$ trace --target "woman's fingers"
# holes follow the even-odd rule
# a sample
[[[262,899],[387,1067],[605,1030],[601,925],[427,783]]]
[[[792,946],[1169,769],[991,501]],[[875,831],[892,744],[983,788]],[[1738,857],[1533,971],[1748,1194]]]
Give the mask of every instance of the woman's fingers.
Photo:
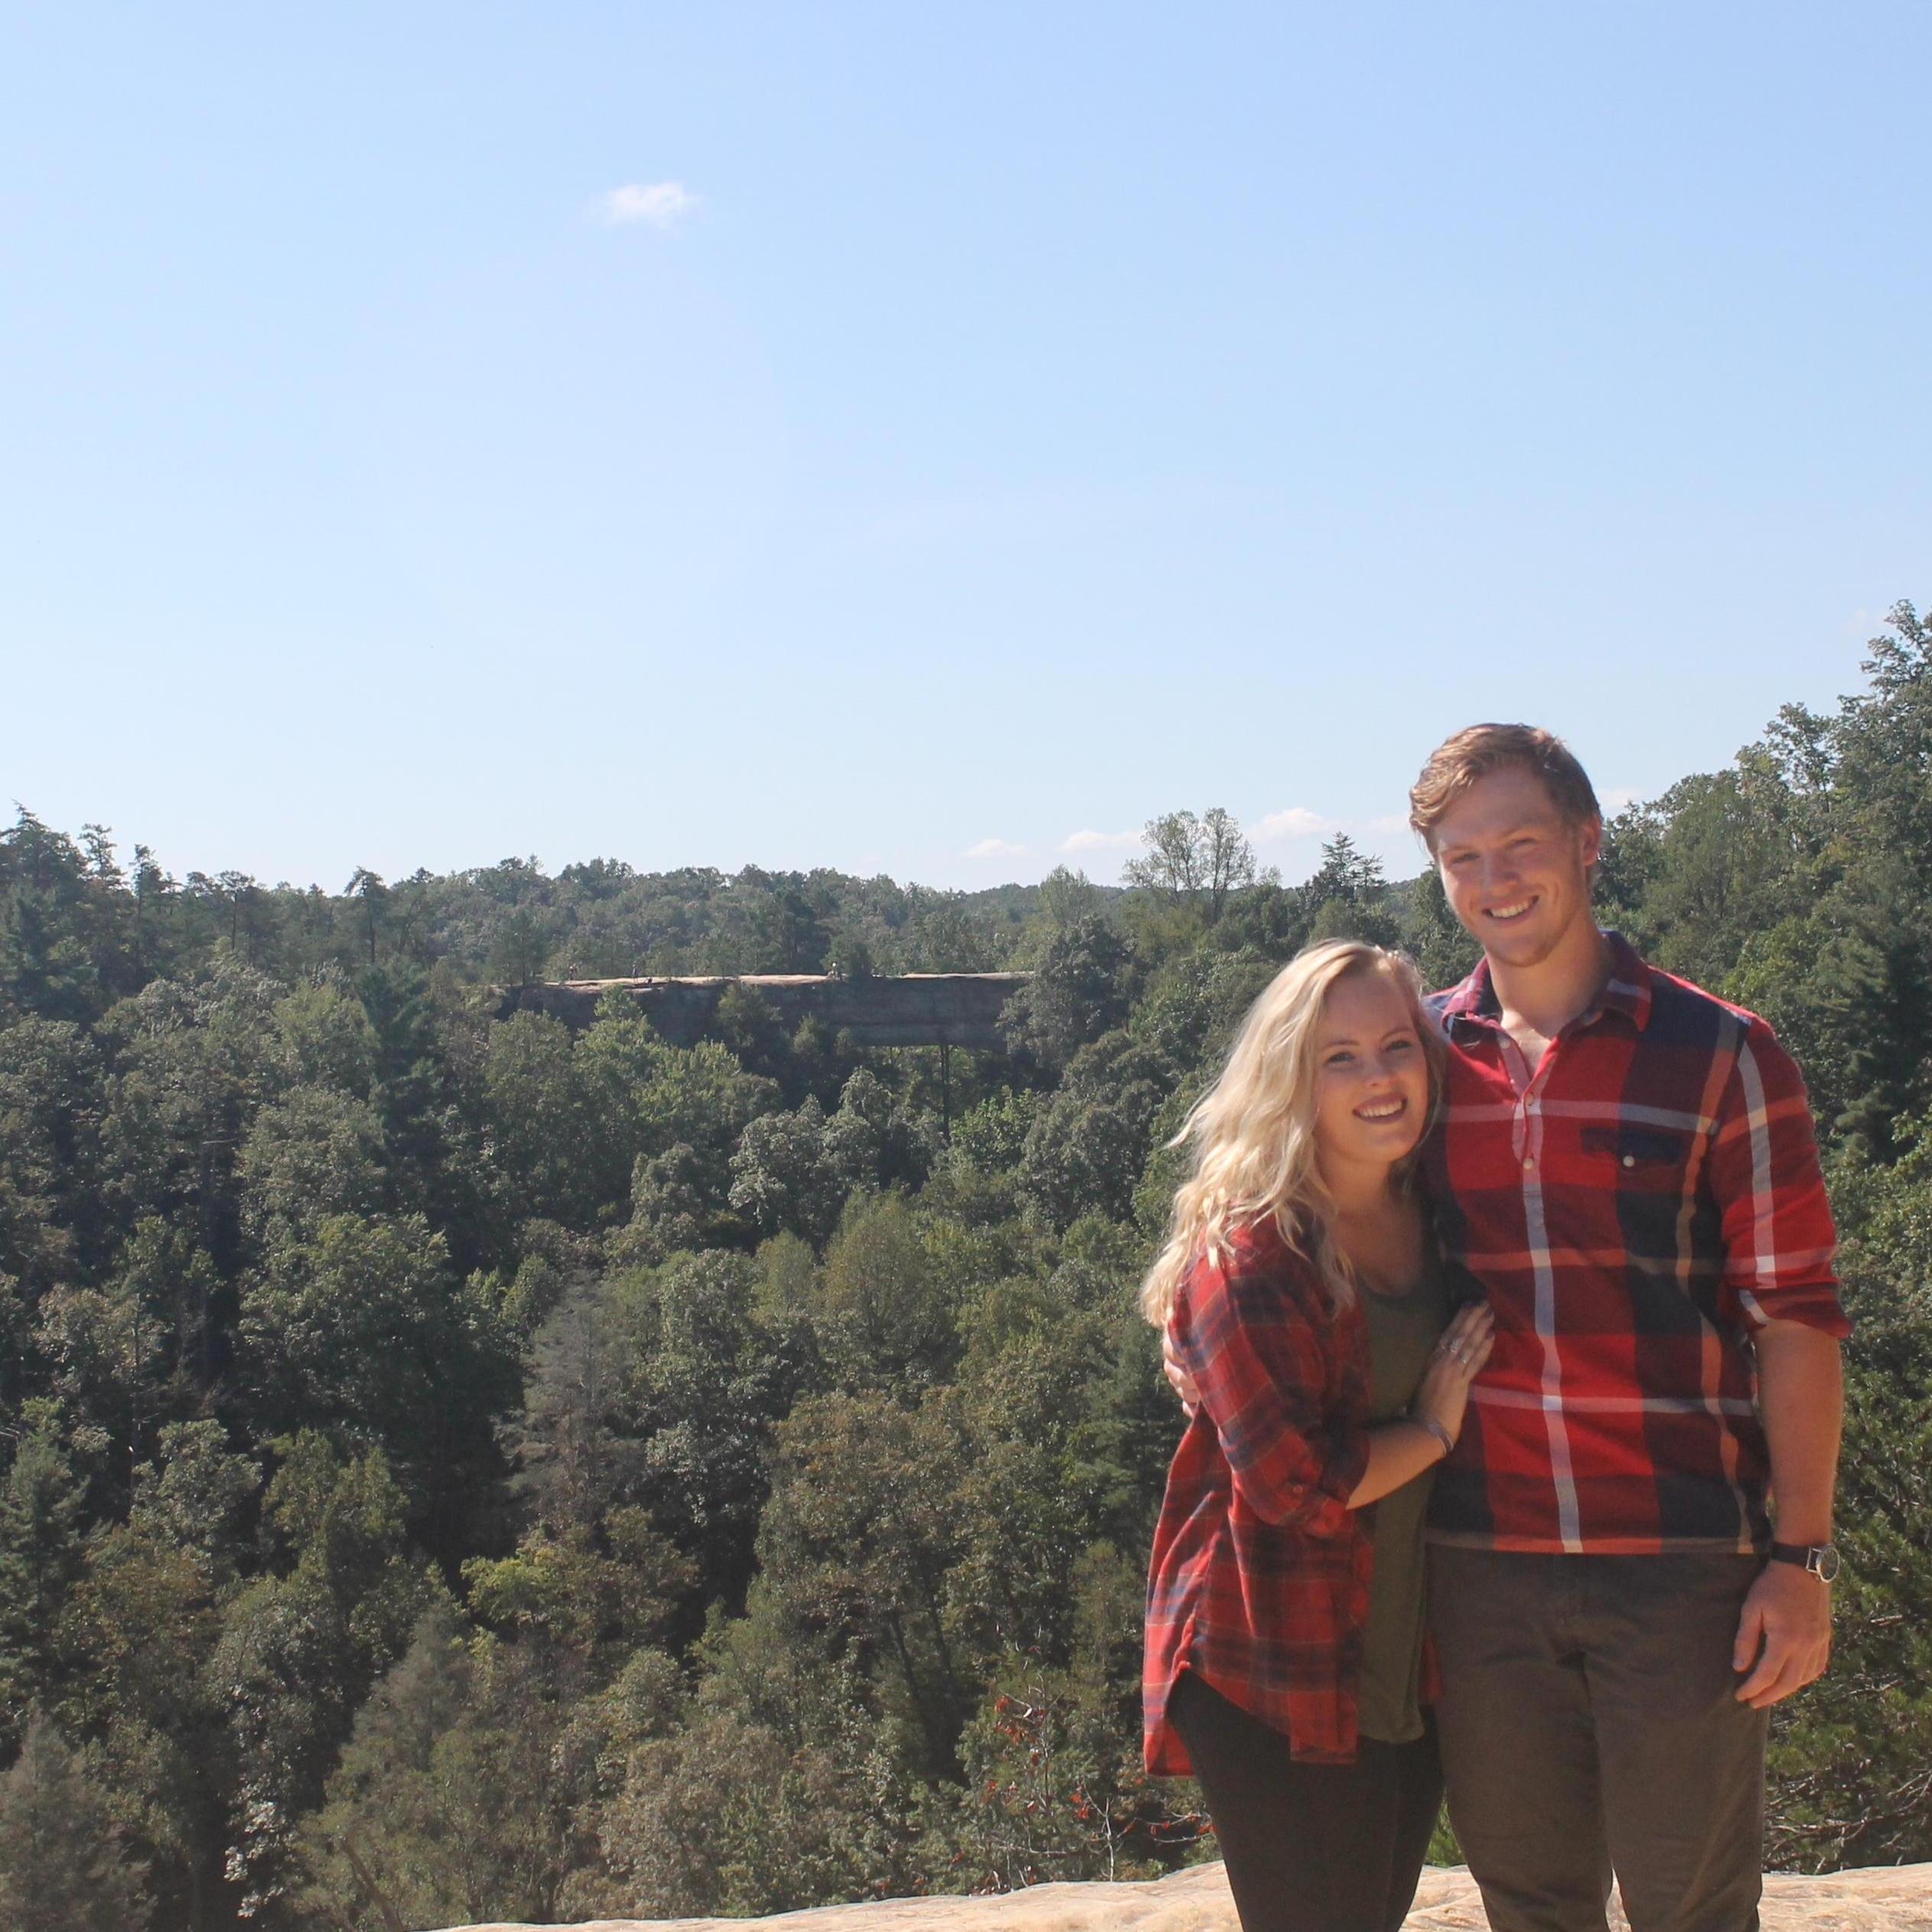
[[[1445,1340],[1458,1341],[1470,1338],[1493,1326],[1493,1313],[1486,1302],[1470,1305],[1458,1312],[1445,1330]]]
[[[1452,1361],[1465,1379],[1474,1376],[1487,1359],[1493,1344],[1494,1316],[1487,1302],[1470,1304],[1460,1310],[1445,1331],[1438,1346],[1438,1352]]]

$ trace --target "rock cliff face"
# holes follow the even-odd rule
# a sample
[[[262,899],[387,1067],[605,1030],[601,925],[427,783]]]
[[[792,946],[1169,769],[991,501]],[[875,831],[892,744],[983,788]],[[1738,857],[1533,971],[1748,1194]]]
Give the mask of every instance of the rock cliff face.
[[[755,991],[775,1008],[788,1032],[810,1017],[869,1047],[946,1044],[986,1051],[1005,1051],[995,1022],[1005,1002],[1030,976],[1024,973],[990,973],[843,978],[818,975],[622,979],[537,984],[507,989],[502,993],[498,1018],[522,1008],[550,1012],[575,1028],[589,1024],[600,999],[613,992],[633,999],[664,1037],[678,1045],[692,1045],[710,1025],[725,991],[735,985]]]
[[[759,1920],[598,1921],[575,1929],[578,1932],[741,1932],[751,1927],[771,1927],[777,1932],[1240,1932],[1221,1865],[1217,1863],[1190,1868],[1156,1882],[1138,1885],[1055,1884],[999,1897],[891,1901],[820,1908]],[[1778,1874],[1767,1877],[1762,1923],[1766,1932],[1932,1932],[1932,1865],[1861,1870],[1813,1878]],[[1482,1932],[1487,1923],[1474,1887],[1464,1869],[1427,1870],[1405,1932]],[[538,1932],[538,1928],[494,1924],[458,1932]]]

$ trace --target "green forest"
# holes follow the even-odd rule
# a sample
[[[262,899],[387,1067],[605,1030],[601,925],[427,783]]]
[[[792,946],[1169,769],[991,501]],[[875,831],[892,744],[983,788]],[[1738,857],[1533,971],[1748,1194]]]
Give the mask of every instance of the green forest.
[[[1119,890],[1060,871],[1038,886],[966,896],[825,872],[638,872],[608,858],[297,889],[230,873],[175,879],[101,826],[57,830],[21,809],[0,856],[0,1924],[196,1932],[235,1926],[388,1932],[477,1921],[767,1912],[837,1900],[1151,1874],[1214,1852],[1191,1789],[1140,1774],[1138,1671],[1145,1557],[1180,1418],[1133,1298],[1177,1178],[1165,1145],[1253,994],[1310,938],[1350,933],[1409,947],[1437,985],[1471,963],[1432,873],[1396,881],[1341,836],[1305,885],[1266,874],[1224,812],[1158,819]],[[1786,706],[1726,769],[1689,777],[1609,826],[1600,912],[1654,959],[1767,1016],[1806,1067],[1841,1223],[1851,1343],[1835,1665],[1774,1726],[1771,1862],[1798,1869],[1932,1859],[1932,627],[1901,604],[1836,710]],[[1030,973],[1002,1018],[1005,1053],[952,1053],[947,1122],[937,1048],[865,1051],[811,1021],[789,1034],[755,989],[733,988],[696,1045],[671,1045],[617,992],[584,1028],[504,1005],[503,986],[563,976],[994,969]]]

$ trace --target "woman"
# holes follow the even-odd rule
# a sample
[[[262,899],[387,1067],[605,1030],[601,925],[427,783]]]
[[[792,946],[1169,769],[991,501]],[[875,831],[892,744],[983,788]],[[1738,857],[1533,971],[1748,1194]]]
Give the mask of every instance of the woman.
[[[1143,1311],[1168,1333],[1201,1397],[1172,1464],[1151,1565],[1144,1686],[1147,1764],[1155,1774],[1194,1773],[1204,1791],[1245,1932],[1393,1932],[1411,1903],[1441,1796],[1441,1776],[1426,1710],[1422,1569],[1425,1473],[1450,1451],[1460,1430],[1470,1380],[1489,1352],[1492,1317],[1481,1302],[1455,1313],[1412,1168],[1431,1114],[1439,1048],[1406,956],[1339,940],[1305,949],[1256,1001],[1217,1083],[1194,1109],[1177,1142],[1192,1142],[1193,1175],[1177,1193],[1168,1241],[1142,1286]]]

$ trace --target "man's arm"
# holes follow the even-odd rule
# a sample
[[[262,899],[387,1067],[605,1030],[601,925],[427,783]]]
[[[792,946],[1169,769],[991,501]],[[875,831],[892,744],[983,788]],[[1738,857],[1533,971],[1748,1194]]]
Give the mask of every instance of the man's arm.
[[[1761,1412],[1770,1454],[1777,1538],[1781,1543],[1812,1546],[1829,1541],[1843,1398],[1839,1343],[1836,1337],[1801,1322],[1773,1320],[1756,1333]],[[1735,1693],[1739,1700],[1765,1709],[1821,1675],[1829,1660],[1831,1640],[1830,1586],[1794,1564],[1769,1562],[1746,1598],[1734,1653],[1734,1669],[1750,1673]]]

